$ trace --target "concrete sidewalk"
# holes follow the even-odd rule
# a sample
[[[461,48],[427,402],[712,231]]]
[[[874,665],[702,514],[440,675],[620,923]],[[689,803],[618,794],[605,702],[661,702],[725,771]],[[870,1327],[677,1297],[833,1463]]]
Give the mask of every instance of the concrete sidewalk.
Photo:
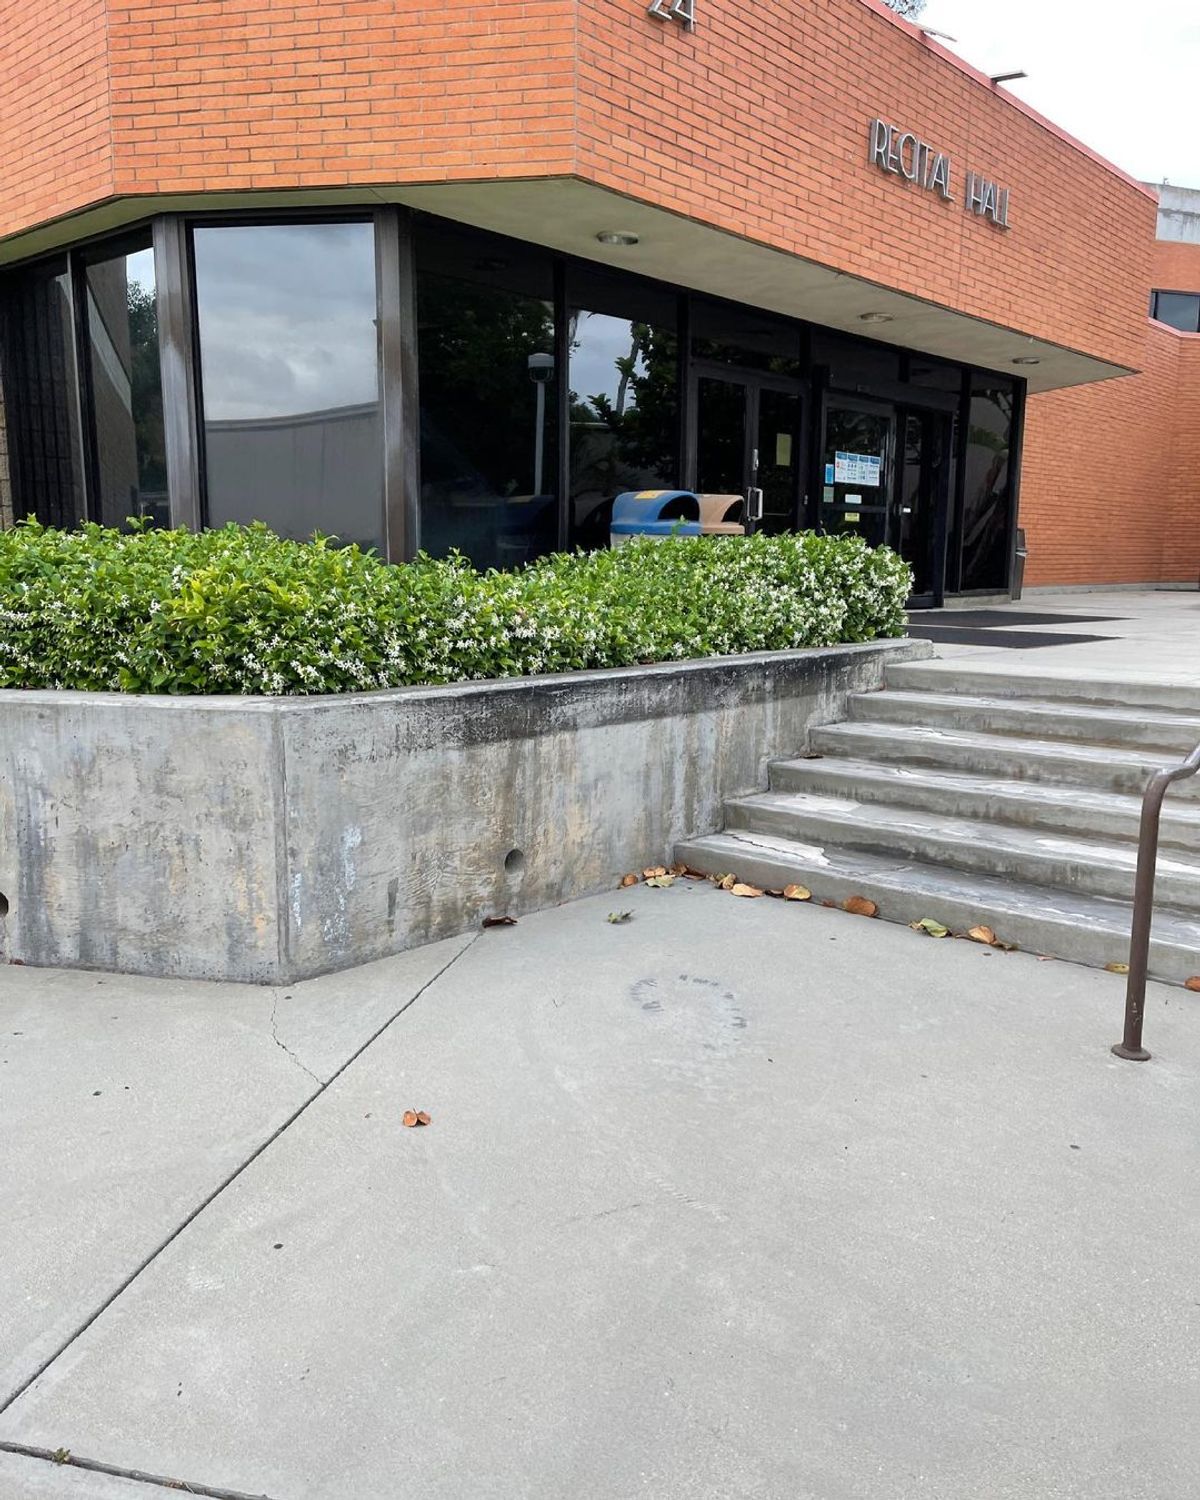
[[[178,1480],[193,1493],[315,1500],[754,1496],[820,1500],[1157,1500],[1191,1493],[1200,1463],[1200,1173],[1200,999],[1159,987],[1149,1001],[1149,1065],[1114,1060],[1122,997],[1118,977],[918,934],[879,922],[682,883],[580,902],[471,938],[280,992],[1,970],[4,1287],[0,1325],[9,1394],[0,1418],[0,1492],[6,1500],[134,1500]],[[113,1474],[56,1466],[45,1456],[62,1449]],[[406,1107],[429,1110],[429,1129],[404,1129]],[[616,906],[635,912],[625,926],[604,920]]]
[[[1102,637],[1099,641],[1017,650],[996,646],[935,643],[935,654],[947,662],[947,670],[961,669],[1070,676],[1082,681],[1122,681],[1194,684],[1200,702],[1200,592],[1196,590],[1115,590],[1105,591],[1037,592],[1014,604],[986,607],[1009,618],[1003,629],[1029,630],[1047,634],[1086,634]],[[1028,617],[1056,613],[1069,618],[1062,624],[1037,624]],[[936,612],[937,621],[953,625],[957,609]],[[1109,616],[1103,620],[1086,620],[1090,616]]]

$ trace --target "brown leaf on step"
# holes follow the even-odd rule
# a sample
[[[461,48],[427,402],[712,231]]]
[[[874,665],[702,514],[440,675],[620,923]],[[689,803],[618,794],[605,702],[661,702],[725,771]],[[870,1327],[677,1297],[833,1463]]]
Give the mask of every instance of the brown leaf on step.
[[[688,872],[688,867],[680,861],[671,866],[668,873],[675,877],[685,876]]]
[[[711,877],[705,875],[704,872],[691,868],[685,866],[683,872],[684,877],[689,879],[698,880],[710,879]]]
[[[431,1117],[426,1111],[405,1110],[402,1119],[402,1125],[408,1128],[427,1126],[431,1123]]]
[[[868,917],[875,917],[878,913],[878,907],[876,903],[860,895],[856,895],[847,898],[842,904],[844,910],[852,914]]]
[[[640,877],[635,873],[630,872],[624,875],[621,879],[619,886],[622,889],[631,887],[639,883]]]
[[[764,895],[764,890],[745,883],[735,883],[730,889],[735,896],[751,898],[760,897]]]
[[[483,920],[482,925],[484,929],[517,925],[517,919],[511,916],[502,916],[498,917],[488,917]]]
[[[643,877],[647,879],[655,878],[664,876],[668,873],[665,867],[661,866],[646,868],[643,872]]]
[[[812,892],[801,884],[791,884],[785,887],[782,894],[785,900],[802,902],[812,900]]]
[[[737,883],[737,877],[732,874],[726,874],[717,882],[720,889],[727,890],[732,890]]]
[[[979,925],[968,930],[966,937],[976,942],[990,946],[997,946],[997,938],[994,930],[987,926]]]
[[[1126,974],[1130,971],[1128,963],[1114,961],[1109,963],[1104,966],[1106,971],[1117,974]]]
[[[422,1110],[417,1112],[417,1122],[419,1126],[428,1126],[431,1122],[431,1116],[426,1112]]]
[[[1190,991],[1196,992],[1200,992],[1200,976],[1190,976],[1184,983],[1184,987]]]
[[[676,877],[666,873],[656,876],[650,876],[646,878],[645,885],[652,888],[668,888],[673,885]]]

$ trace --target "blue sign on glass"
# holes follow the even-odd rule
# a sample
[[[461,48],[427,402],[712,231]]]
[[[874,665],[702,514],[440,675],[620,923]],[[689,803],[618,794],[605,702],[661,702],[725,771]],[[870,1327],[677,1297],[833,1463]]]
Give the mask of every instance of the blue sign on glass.
[[[825,478],[824,483],[831,486],[835,481],[835,468],[834,464],[826,464],[825,469]]]

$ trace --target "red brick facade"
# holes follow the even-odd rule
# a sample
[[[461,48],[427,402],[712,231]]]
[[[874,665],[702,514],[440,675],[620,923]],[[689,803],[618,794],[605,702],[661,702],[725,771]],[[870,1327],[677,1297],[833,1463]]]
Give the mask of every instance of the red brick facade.
[[[645,0],[445,0],[435,8],[372,0],[47,0],[15,10],[0,58],[0,150],[7,166],[0,239],[117,200],[155,200],[241,191],[360,189],[366,203],[377,185],[572,176],[951,310],[1145,373],[1127,379],[1030,398],[1021,513],[1030,535],[1032,584],[1195,578],[1200,566],[1200,344],[1147,324],[1149,287],[1200,288],[1200,247],[1155,244],[1153,197],[872,0],[703,0],[695,31],[648,17]],[[867,123],[878,115],[951,152],[959,174],[954,205],[875,170],[867,159]],[[1010,187],[1012,229],[1005,234],[963,211],[961,174],[970,165]]]

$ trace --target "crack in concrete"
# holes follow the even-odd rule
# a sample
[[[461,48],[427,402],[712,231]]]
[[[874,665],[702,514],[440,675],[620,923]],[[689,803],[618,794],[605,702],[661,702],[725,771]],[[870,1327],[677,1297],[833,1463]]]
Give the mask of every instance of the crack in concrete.
[[[413,1005],[423,996],[471,950],[482,934],[478,930],[390,1016],[345,1059],[325,1082],[318,1081],[319,1086],[194,1208],[160,1242],[104,1300],[49,1354],[32,1374],[0,1402],[0,1416],[8,1411],[46,1372],[207,1208],[249,1168],[281,1136]],[[266,1497],[247,1496],[226,1490],[196,1489],[195,1493],[235,1500],[270,1500]],[[53,1450],[25,1449],[18,1445],[0,1441],[0,1451],[9,1451],[35,1457],[53,1457]],[[83,1467],[104,1468],[96,1461],[72,1461]],[[148,1482],[170,1485],[171,1481],[151,1478]]]
[[[323,1083],[322,1079],[311,1070],[280,1038],[277,1031],[277,1009],[279,1001],[279,994],[277,990],[272,990],[272,1006],[270,1018],[270,1027],[272,1039],[277,1046],[310,1078],[319,1085]]]
[[[219,1487],[104,1463],[70,1454],[65,1458],[57,1457],[53,1450],[0,1440],[0,1451],[37,1460],[49,1462],[57,1467],[74,1468],[164,1488],[174,1492],[201,1496],[208,1500],[272,1500],[265,1492],[255,1495],[248,1492]]]

